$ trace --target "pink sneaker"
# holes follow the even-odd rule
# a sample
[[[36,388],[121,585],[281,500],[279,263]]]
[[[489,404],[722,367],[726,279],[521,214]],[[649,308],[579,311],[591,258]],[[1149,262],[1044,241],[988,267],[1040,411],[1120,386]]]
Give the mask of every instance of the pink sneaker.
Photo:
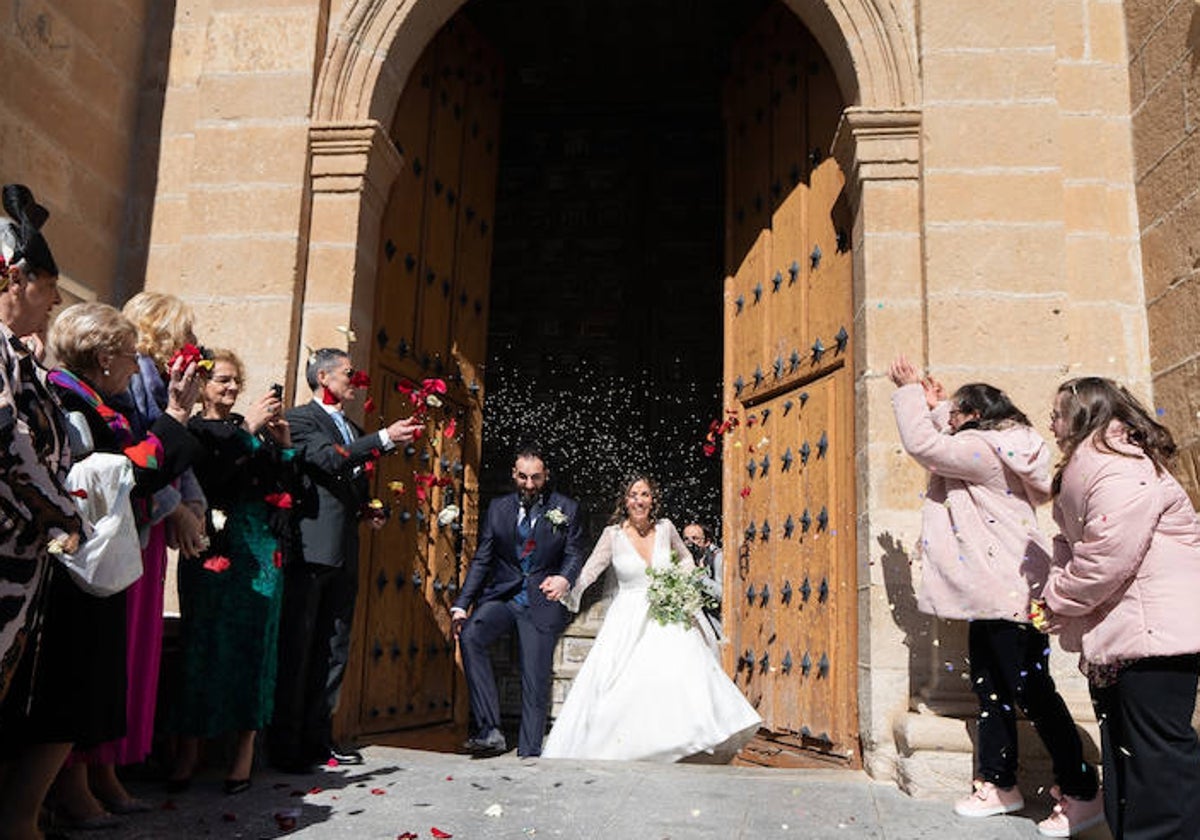
[[[1024,808],[1024,801],[1019,789],[1015,786],[1006,789],[997,787],[993,783],[976,780],[972,794],[955,802],[955,814],[966,817],[984,817],[1015,812]]]
[[[1105,820],[1103,800],[1100,790],[1092,800],[1085,800],[1063,795],[1056,785],[1050,792],[1057,801],[1049,817],[1038,824],[1038,831],[1045,836],[1063,838],[1068,838],[1099,824]]]

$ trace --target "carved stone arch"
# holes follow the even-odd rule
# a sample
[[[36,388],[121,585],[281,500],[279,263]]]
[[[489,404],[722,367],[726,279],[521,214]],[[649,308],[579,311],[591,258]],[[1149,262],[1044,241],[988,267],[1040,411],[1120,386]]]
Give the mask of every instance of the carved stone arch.
[[[462,0],[352,0],[333,36],[320,71],[313,105],[314,121],[360,123],[371,120],[389,126],[393,110],[412,67],[433,35],[463,4]],[[918,93],[913,22],[900,19],[892,3],[881,0],[785,0],[822,46],[833,65],[846,102],[867,109],[908,108],[916,104]]]

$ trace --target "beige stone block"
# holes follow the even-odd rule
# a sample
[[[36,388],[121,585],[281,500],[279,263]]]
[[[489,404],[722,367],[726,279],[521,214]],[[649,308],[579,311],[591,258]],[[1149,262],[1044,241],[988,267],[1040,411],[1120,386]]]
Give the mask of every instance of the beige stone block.
[[[1083,60],[1087,55],[1087,33],[1085,23],[1087,0],[1054,0],[1054,31],[1058,57],[1073,60]]]
[[[160,135],[165,138],[185,134],[194,134],[198,118],[198,98],[197,89],[193,86],[187,87],[173,87],[168,90],[165,97]]]
[[[312,202],[309,238],[314,245],[319,244],[341,245],[353,247],[359,242],[360,193],[323,193],[314,197]]]
[[[1123,6],[1128,4],[1111,2],[1088,2],[1088,21],[1089,59],[1105,62],[1125,67],[1128,61],[1128,55],[1125,34],[1125,17]]]
[[[313,67],[317,50],[316,37],[317,10],[310,6],[278,11],[239,10],[212,14],[208,25],[205,52],[204,73],[252,73],[303,72]]]
[[[196,283],[210,294],[230,297],[240,295],[291,297],[298,293],[298,237],[264,237],[246,236],[241,238],[189,236],[182,242],[181,259],[184,268],[180,279],[187,283]]]
[[[1105,184],[1087,182],[1063,185],[1066,233],[1077,232],[1105,232],[1109,230],[1109,214],[1107,205],[1109,189]]]
[[[990,221],[1031,223],[1036,222],[1058,223],[1062,219],[1063,205],[1061,181],[1055,173],[931,172],[925,176],[924,206],[926,222],[986,222]]]
[[[325,304],[342,304],[349,305],[353,303],[356,252],[352,246],[348,247],[344,246],[336,247],[313,245],[309,247],[307,276],[305,287],[305,302]]]
[[[1063,114],[1058,122],[1062,148],[1063,177],[1068,181],[1086,179],[1122,182],[1131,180],[1133,171],[1131,150],[1130,124],[1127,120],[1108,116]]]
[[[194,181],[198,184],[235,184],[251,182],[283,186],[288,184],[296,191],[304,184],[307,158],[307,132],[305,126],[296,124],[204,126],[196,129]]]
[[[188,211],[188,204],[185,196],[171,197],[159,196],[154,205],[150,236],[150,241],[156,245],[179,244],[190,231],[190,217]]]
[[[269,120],[306,118],[309,111],[313,81],[311,69],[299,72],[260,74],[207,75],[199,80],[199,120]]]
[[[198,26],[176,25],[172,31],[171,49],[167,82],[169,88],[196,86],[204,68],[206,33],[206,27]]]
[[[879,300],[913,299],[920,297],[922,278],[922,260],[921,241],[918,234],[880,237],[869,236],[866,245],[858,256],[864,269],[865,289],[860,290],[859,299],[866,297]]]
[[[72,159],[67,153],[38,132],[20,115],[6,107],[6,103],[0,105],[0,171],[7,173],[39,173],[36,195],[53,210],[52,206],[69,199],[69,187]]]
[[[271,383],[286,380],[288,355],[294,351],[290,344],[292,306],[290,298],[268,298],[186,297],[197,313],[196,331],[202,342],[209,346],[231,348],[242,357],[248,372],[245,394],[263,394]],[[305,386],[301,392],[307,398],[309,391]],[[249,396],[243,398],[248,404]],[[299,393],[293,388],[290,393]]]
[[[1003,226],[981,226],[977,227],[935,227],[927,231],[925,238],[925,255],[928,275],[941,278],[941,286],[966,290],[1024,294],[1049,291],[1063,287],[1063,229],[1058,226],[1007,227]]]
[[[951,49],[974,48],[1022,48],[1042,46],[1054,47],[1053,18],[1053,4],[1035,0],[1015,0],[1004,4],[978,0],[961,0],[954,3],[923,3],[920,8],[920,43],[923,50],[929,52]]]
[[[225,188],[193,190],[189,193],[189,209],[195,230],[205,235],[240,235],[267,234],[296,235],[299,229],[302,197],[296,189],[288,187],[248,186],[234,186]]]
[[[1186,122],[1187,104],[1183,94],[1183,73],[1177,72],[1163,79],[1147,98],[1138,113],[1134,114],[1133,125],[1133,143],[1134,159],[1138,165],[1138,176],[1139,180],[1174,146],[1182,139],[1187,130]]]
[[[151,244],[148,252],[145,283],[143,288],[167,291],[174,291],[178,290],[179,262],[180,246],[176,243],[158,243],[152,234]]]
[[[1052,99],[1055,95],[1055,53],[1051,50],[984,52],[934,52],[923,56],[921,79],[926,107],[958,100],[1000,103],[1004,102]]]
[[[1099,302],[1103,301],[1134,302],[1142,297],[1142,278],[1137,256],[1138,252],[1136,239],[1132,237],[1117,238],[1102,234],[1097,236],[1068,235],[1065,242],[1066,258],[1066,286],[1073,301]]]
[[[1076,303],[1069,309],[1068,322],[1070,339],[1071,375],[1095,374],[1109,376],[1123,381],[1135,388],[1148,381],[1149,367],[1145,308],[1137,305],[1091,304]]]
[[[919,299],[901,300],[881,300],[873,299],[863,302],[860,317],[856,318],[855,329],[856,338],[864,347],[863,363],[868,371],[878,374],[885,374],[888,366],[897,353],[903,350],[909,352],[920,346],[921,305]]]
[[[1194,274],[1175,284],[1157,299],[1146,306],[1150,340],[1151,366],[1152,371],[1160,371],[1197,356],[1200,349],[1197,345],[1197,327],[1200,323],[1200,275]]]
[[[1162,294],[1170,284],[1192,272],[1200,263],[1200,242],[1196,238],[1196,231],[1200,230],[1200,199],[1194,198],[1176,208],[1170,216],[1154,224],[1145,231],[1142,238],[1142,252],[1145,280],[1145,292],[1148,300],[1152,300]]]
[[[1031,298],[951,295],[931,295],[928,306],[929,352],[931,360],[948,360],[955,366],[981,369],[1025,371],[1050,370],[1065,357],[1067,326],[1065,314],[1066,295],[1057,295]]]
[[[875,444],[871,446],[872,463],[880,472],[882,480],[872,485],[867,492],[868,505],[873,509],[879,508],[909,512],[918,520],[927,484],[927,474],[903,449],[899,443],[891,444]],[[894,425],[894,417],[889,416],[886,420]]]
[[[1130,107],[1128,71],[1125,65],[1059,62],[1056,73],[1059,107],[1065,112],[1123,116],[1129,114]]]
[[[927,172],[941,168],[1057,166],[1061,150],[1056,147],[1057,109],[1053,103],[1014,104],[929,105],[922,112],[922,160]]]
[[[185,193],[190,187],[192,182],[194,161],[193,161],[195,142],[192,134],[163,137],[161,141],[158,174],[157,192],[158,196]]]
[[[864,186],[860,204],[863,225],[870,234],[891,233],[914,233],[920,231],[920,196],[916,182],[871,182]]]

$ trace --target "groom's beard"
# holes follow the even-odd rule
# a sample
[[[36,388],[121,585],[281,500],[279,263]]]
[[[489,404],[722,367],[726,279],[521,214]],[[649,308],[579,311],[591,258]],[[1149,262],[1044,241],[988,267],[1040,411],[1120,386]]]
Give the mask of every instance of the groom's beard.
[[[529,491],[519,490],[518,494],[521,507],[528,511],[539,501],[542,495],[542,491]]]

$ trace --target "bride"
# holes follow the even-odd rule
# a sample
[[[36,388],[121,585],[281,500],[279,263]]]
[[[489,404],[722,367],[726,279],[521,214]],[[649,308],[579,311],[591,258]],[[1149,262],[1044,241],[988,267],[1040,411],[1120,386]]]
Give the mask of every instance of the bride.
[[[649,478],[638,475],[627,484],[608,525],[563,604],[577,612],[582,592],[612,564],[620,586],[589,654],[544,745],[543,757],[669,761],[704,755],[728,761],[757,731],[761,718],[721,668],[709,624],[699,612],[687,626],[676,623],[661,626],[649,613],[647,569],[667,567],[674,553],[686,569],[693,566],[690,553],[670,520],[657,518],[655,489]]]

